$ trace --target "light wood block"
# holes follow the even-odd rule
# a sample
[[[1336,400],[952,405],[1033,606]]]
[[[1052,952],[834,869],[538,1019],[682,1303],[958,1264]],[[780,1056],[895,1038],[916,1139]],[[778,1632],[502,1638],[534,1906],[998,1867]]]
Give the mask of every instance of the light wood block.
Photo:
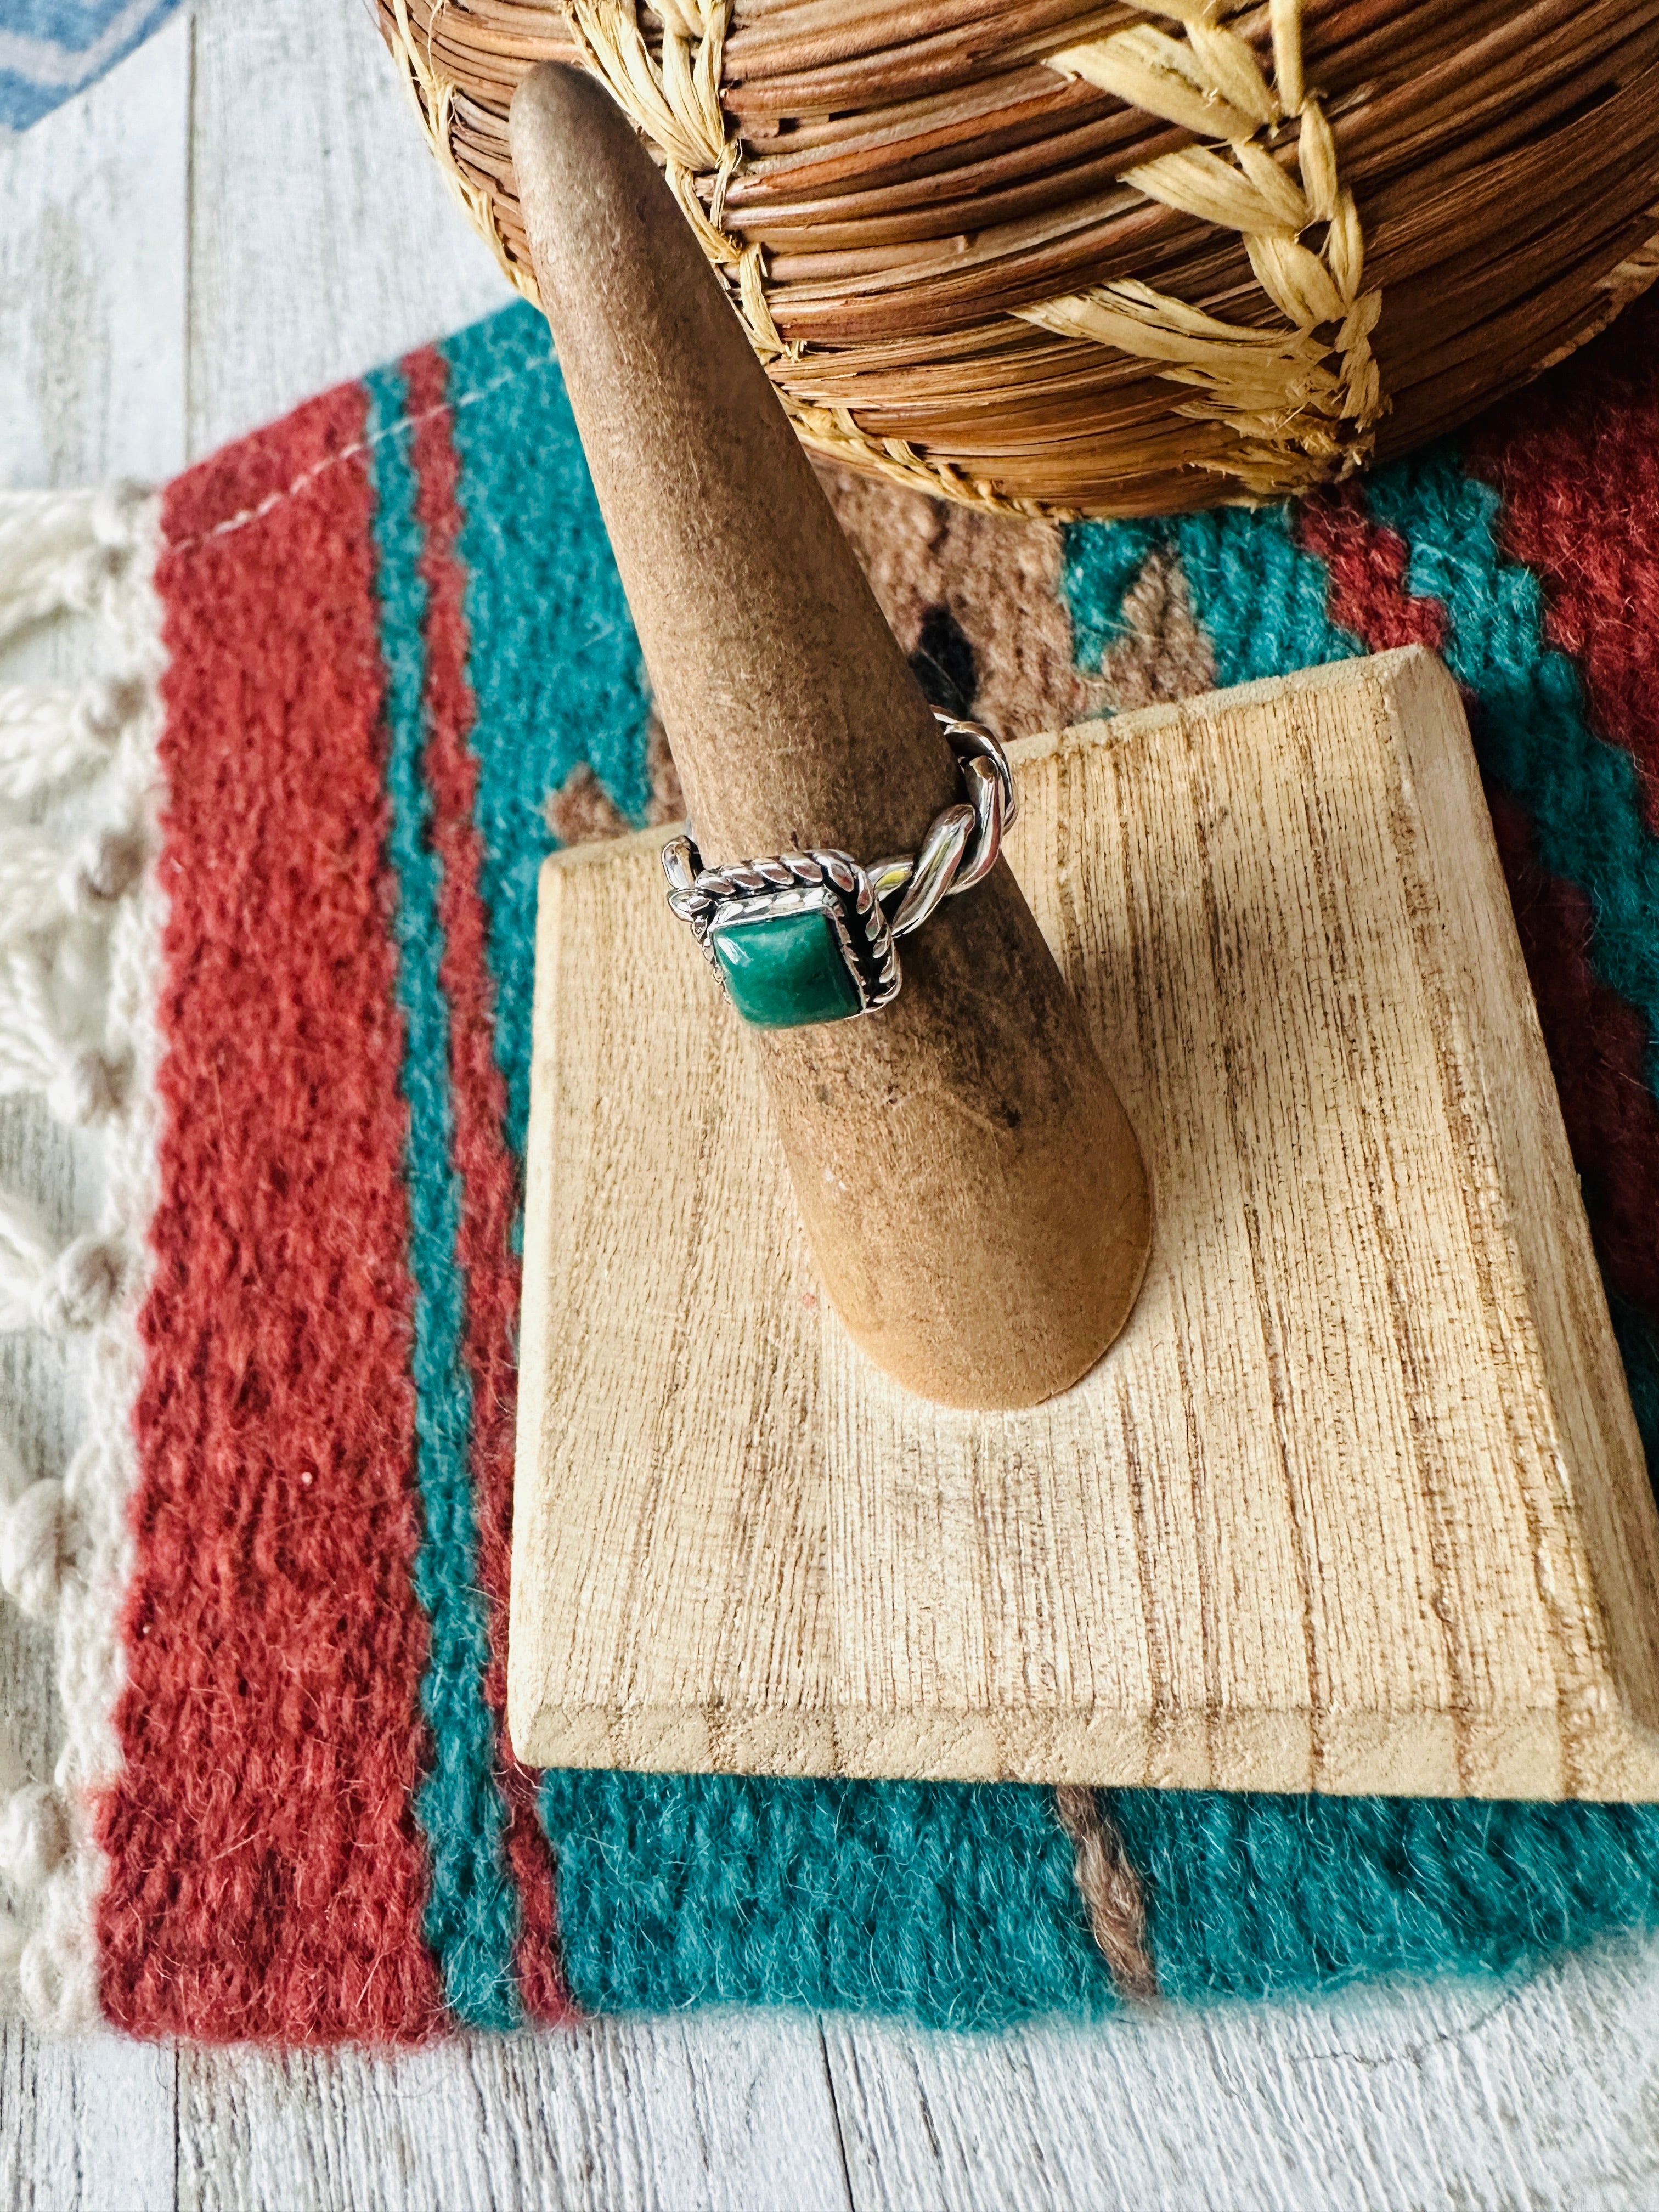
[[[661,898],[655,833],[550,860],[541,880],[508,1693],[513,1740],[531,1763],[1509,1796],[1659,1797],[1659,1526],[1456,692],[1437,660],[1413,650],[1021,743],[1012,862],[1128,1106],[1156,1179],[1158,1223],[1147,1281],[1126,1334],[1080,1385],[1036,1409],[999,1415],[946,1411],[903,1392],[859,1355],[816,1288],[745,1040]]]

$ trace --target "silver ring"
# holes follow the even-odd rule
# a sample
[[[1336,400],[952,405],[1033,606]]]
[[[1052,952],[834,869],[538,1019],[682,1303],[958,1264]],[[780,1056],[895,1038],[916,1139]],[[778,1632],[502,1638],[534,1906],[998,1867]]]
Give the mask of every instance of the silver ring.
[[[896,939],[921,927],[945,897],[969,890],[989,874],[1018,806],[1012,770],[1000,742],[983,726],[935,709],[936,718],[957,755],[962,797],[935,817],[917,854],[889,857],[866,866],[840,849],[799,851],[706,867],[690,828],[663,846],[661,857],[672,909],[688,924],[739,1013],[759,1027],[797,1026],[878,1011],[896,996],[902,980]]]

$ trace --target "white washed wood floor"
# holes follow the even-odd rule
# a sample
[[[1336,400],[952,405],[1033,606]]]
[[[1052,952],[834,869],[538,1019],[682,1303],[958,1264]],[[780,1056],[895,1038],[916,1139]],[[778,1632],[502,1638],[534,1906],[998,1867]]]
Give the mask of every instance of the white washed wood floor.
[[[1472,1987],[976,2040],[796,2015],[708,2016],[448,2045],[398,2059],[161,2050],[100,2038],[55,2045],[15,2023],[0,2030],[0,2205],[37,2212],[459,2208],[826,2208],[1111,2207],[1405,2212],[1409,2209],[1659,2207],[1659,1945],[1612,1944],[1507,1992]],[[0,484],[79,483],[115,473],[160,478],[312,392],[490,309],[506,289],[444,195],[359,0],[197,0],[196,8],[78,103],[0,150]],[[0,1412],[38,1473],[63,1460],[74,1420],[75,1378],[52,1346],[0,1339]],[[53,1719],[49,1643],[7,1610],[0,1621],[0,1753],[44,1773]],[[89,1211],[94,1163],[27,1112],[0,1109],[0,1185],[27,1188],[63,1225]]]

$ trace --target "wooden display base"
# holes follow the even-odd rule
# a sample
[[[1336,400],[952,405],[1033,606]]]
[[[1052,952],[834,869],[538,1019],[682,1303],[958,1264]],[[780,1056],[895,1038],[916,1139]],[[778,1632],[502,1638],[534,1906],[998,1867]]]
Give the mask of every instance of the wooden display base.
[[[1659,1527],[1457,696],[1439,662],[1414,652],[1370,659],[1021,744],[1012,864],[1088,1017],[1147,1152],[1159,1210],[1150,1273],[1126,1335],[1083,1383],[1030,1412],[951,1413],[904,1393],[859,1354],[817,1291],[752,1056],[661,895],[655,833],[549,861],[541,887],[508,1693],[513,1741],[532,1764],[1492,1796],[1659,1797]]]

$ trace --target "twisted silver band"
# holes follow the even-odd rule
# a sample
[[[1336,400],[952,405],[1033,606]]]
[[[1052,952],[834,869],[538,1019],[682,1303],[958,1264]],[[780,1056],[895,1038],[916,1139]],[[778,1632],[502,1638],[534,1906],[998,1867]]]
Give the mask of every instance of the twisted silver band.
[[[915,854],[893,855],[865,866],[840,849],[797,851],[705,867],[691,826],[661,848],[671,908],[690,926],[730,995],[732,981],[717,953],[719,933],[809,910],[825,915],[859,1002],[846,1012],[874,1012],[895,997],[901,981],[894,940],[921,927],[943,900],[981,883],[994,866],[1018,805],[1012,770],[1000,743],[984,726],[934,709],[937,720],[957,755],[962,798],[937,814]]]
[[[923,925],[944,898],[970,889],[989,873],[999,856],[1004,833],[1016,817],[1018,799],[1010,765],[1000,743],[985,726],[935,708],[935,717],[956,753],[964,800],[942,810],[931,824],[918,853],[878,861],[867,870],[876,897],[884,903],[898,890],[904,893],[890,921],[894,937],[905,935]]]

